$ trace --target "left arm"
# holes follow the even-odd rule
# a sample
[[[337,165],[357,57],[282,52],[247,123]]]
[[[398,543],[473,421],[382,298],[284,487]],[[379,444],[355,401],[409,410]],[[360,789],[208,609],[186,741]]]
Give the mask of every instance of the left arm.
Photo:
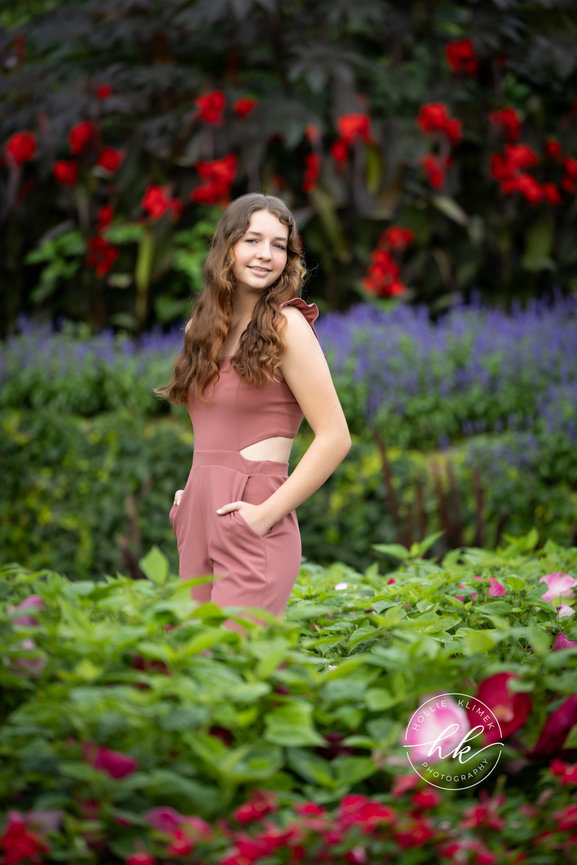
[[[284,331],[285,348],[281,363],[281,372],[299,405],[314,434],[314,439],[288,479],[267,499],[259,505],[237,502],[226,505],[218,510],[221,515],[232,510],[241,510],[243,517],[257,533],[263,535],[272,526],[309,497],[325,482],[344,458],[350,449],[351,441],[345,417],[333,384],[329,368],[317,338],[301,312],[292,306],[282,310],[286,318],[286,327]]]

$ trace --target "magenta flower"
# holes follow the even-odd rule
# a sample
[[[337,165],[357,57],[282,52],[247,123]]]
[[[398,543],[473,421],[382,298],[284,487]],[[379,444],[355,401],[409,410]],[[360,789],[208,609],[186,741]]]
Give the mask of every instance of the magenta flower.
[[[574,598],[573,586],[577,585],[577,580],[571,576],[564,573],[554,572],[540,578],[540,582],[545,582],[547,586],[547,590],[542,596],[543,600],[547,602],[554,603],[555,599],[562,598]]]
[[[503,596],[506,595],[506,588],[493,577],[488,577],[489,587],[488,596],[491,597]],[[477,580],[481,580],[484,579],[480,576],[475,576],[474,579]]]
[[[83,748],[85,758],[90,765],[94,768],[107,774],[112,778],[117,779],[121,779],[133,773],[139,763],[135,759],[123,753],[115,751],[90,743],[85,743]]]
[[[550,764],[550,770],[552,774],[560,779],[560,785],[568,785],[577,784],[577,763],[573,764],[570,764],[558,759],[553,759]]]
[[[577,647],[577,641],[570,641],[563,632],[557,635],[551,650],[555,651]]]
[[[170,806],[159,806],[149,810],[143,815],[150,826],[160,832],[170,835],[179,828],[185,817]]]
[[[561,750],[570,731],[577,723],[577,695],[572,695],[565,700],[547,719],[540,734],[537,743],[529,755],[540,758],[553,756]]]
[[[487,744],[506,738],[522,726],[525,722],[532,708],[532,702],[530,697],[527,693],[510,691],[508,685],[510,681],[518,678],[517,674],[506,672],[495,674],[482,681],[479,686],[476,697],[491,709],[499,722],[501,729],[501,735],[496,727],[494,730],[486,730],[485,735]]]
[[[37,595],[32,595],[22,601],[15,607],[10,607],[8,608],[10,612],[18,612],[24,610],[40,611],[44,609],[45,605],[43,599]],[[39,624],[38,620],[32,616],[26,614],[13,619],[13,625],[34,626],[38,626]]]

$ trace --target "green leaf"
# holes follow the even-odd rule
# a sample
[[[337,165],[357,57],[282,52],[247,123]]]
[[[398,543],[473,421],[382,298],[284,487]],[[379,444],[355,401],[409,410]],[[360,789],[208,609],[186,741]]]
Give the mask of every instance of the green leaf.
[[[407,559],[410,554],[409,550],[401,545],[393,543],[394,544],[373,544],[372,548],[378,552],[387,555],[403,560]]]
[[[150,550],[139,562],[139,566],[147,577],[157,585],[163,585],[167,582],[169,574],[169,564],[167,559],[156,545],[150,549]]]
[[[296,773],[306,780],[310,782],[330,789],[335,787],[335,779],[329,762],[313,752],[296,747],[288,749],[287,756],[287,763]]]
[[[431,200],[432,204],[447,217],[461,225],[466,226],[469,220],[467,214],[455,200],[446,196],[433,196]]]
[[[265,740],[272,743],[287,746],[320,745],[325,743],[324,738],[314,729],[312,721],[312,705],[299,700],[287,698],[283,705],[274,709],[265,715],[265,723],[266,731],[264,735]]]

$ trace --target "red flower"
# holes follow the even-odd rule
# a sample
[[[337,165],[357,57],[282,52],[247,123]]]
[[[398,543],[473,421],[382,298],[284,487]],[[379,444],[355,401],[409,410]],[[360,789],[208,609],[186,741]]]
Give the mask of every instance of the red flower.
[[[545,150],[547,155],[559,162],[563,162],[564,157],[562,149],[560,144],[557,140],[553,139],[547,139],[545,143]]]
[[[144,852],[138,852],[128,855],[125,859],[125,865],[155,865],[156,861],[154,857]]]
[[[115,173],[121,164],[126,152],[109,147],[106,147],[101,150],[96,163],[110,173]]]
[[[36,140],[34,134],[23,130],[12,135],[8,141],[5,148],[5,152],[9,154],[14,163],[18,165],[30,160],[34,157],[36,150]]]
[[[233,815],[237,821],[244,824],[258,821],[268,814],[273,813],[277,810],[277,804],[276,797],[271,793],[266,791],[256,790],[248,801],[236,809]]]
[[[382,249],[377,249],[371,255],[371,263],[368,268],[367,275],[362,282],[365,289],[371,293],[381,297],[400,296],[405,292],[405,286],[399,280],[399,266],[392,257],[389,251]]]
[[[97,221],[97,228],[100,232],[105,229],[109,226],[112,221],[114,214],[113,208],[109,205],[105,205],[100,208],[98,212]]]
[[[560,205],[562,202],[561,194],[557,188],[554,184],[549,182],[542,185],[541,190],[543,199],[549,204],[554,205],[552,206]]]
[[[446,164],[439,158],[429,154],[422,158],[422,165],[427,175],[427,179],[431,187],[435,189],[439,189],[443,187],[446,179],[445,172]]]
[[[530,755],[540,758],[553,756],[561,750],[570,731],[577,723],[577,694],[569,697],[548,717],[540,734],[537,742]]]
[[[194,843],[184,830],[178,829],[171,834],[171,842],[166,852],[170,855],[183,856],[188,856],[192,851],[194,847]]]
[[[370,127],[370,118],[364,114],[350,114],[339,117],[337,123],[341,139],[347,146],[355,141],[360,139],[370,144],[372,139]]]
[[[342,139],[343,138],[338,138],[331,146],[330,153],[337,163],[343,163],[347,161],[348,157],[348,147],[347,142]]]
[[[441,796],[437,791],[429,789],[418,789],[411,797],[411,802],[420,809],[426,809],[438,806],[442,800]]]
[[[84,121],[73,127],[68,136],[70,147],[72,154],[77,155],[85,151],[90,144],[98,137],[99,131],[98,127],[91,121]]]
[[[195,99],[198,110],[198,116],[208,124],[216,124],[221,121],[222,115],[226,102],[223,91],[215,91]]]
[[[236,174],[237,157],[232,154],[220,159],[207,162],[199,162],[196,167],[199,175],[208,182],[194,190],[191,194],[192,200],[207,204],[215,204],[228,198],[231,186]]]
[[[422,106],[417,117],[417,122],[421,127],[424,132],[428,133],[438,131],[443,131],[450,119],[446,106],[441,103],[429,103]]]
[[[507,107],[490,113],[490,120],[493,125],[497,127],[501,127],[504,132],[507,139],[512,142],[517,141],[521,133],[521,119],[519,114],[513,107]]]
[[[141,204],[142,209],[146,210],[152,219],[160,219],[166,212],[170,212],[177,219],[180,214],[182,207],[181,203],[176,199],[172,198],[166,188],[154,185],[147,189],[142,199]]]
[[[534,151],[526,144],[509,144],[505,146],[505,158],[508,163],[514,167],[524,169],[532,167],[538,164],[538,158]]]
[[[541,202],[543,198],[543,192],[541,187],[533,176],[525,173],[518,176],[514,183],[515,187],[515,191],[519,192],[526,200],[530,204],[535,205]]]
[[[96,274],[100,278],[104,277],[113,267],[119,254],[118,249],[98,234],[90,240],[88,244],[88,250],[86,256],[86,263]],[[97,766],[94,764],[96,768],[101,768],[105,771],[109,771],[102,765]],[[116,752],[107,752],[113,754]]]
[[[12,811],[8,813],[8,823],[0,837],[0,847],[3,853],[2,865],[19,865],[19,863],[26,863],[26,865],[40,865],[43,854],[48,853],[49,849],[37,833],[29,829],[21,815],[17,812]]]
[[[77,163],[64,160],[61,160],[56,162],[53,168],[53,173],[58,183],[64,186],[73,186],[77,184],[78,180],[78,168]]]
[[[236,115],[242,118],[248,116],[253,111],[257,104],[257,100],[254,98],[247,97],[239,99],[234,103],[233,110]]]
[[[474,74],[477,70],[479,65],[475,53],[473,44],[471,40],[467,39],[453,41],[448,44],[445,49],[446,60],[453,72],[460,74]]]
[[[511,692],[507,686],[510,681],[518,678],[516,674],[505,672],[492,675],[480,683],[476,696],[491,709],[499,722],[501,729],[501,734],[497,727],[485,730],[485,740],[487,744],[498,741],[502,738],[507,738],[524,724],[532,708],[532,702],[529,694],[522,692]],[[472,723],[476,723],[476,715],[470,711],[469,713]]]
[[[379,245],[392,251],[397,251],[402,252],[414,241],[414,234],[411,230],[398,226],[390,226],[384,232],[379,240]]]
[[[498,806],[499,802],[494,800],[488,805],[483,804],[473,805],[464,812],[463,819],[460,824],[460,829],[468,829],[480,827],[485,827],[494,829],[500,832],[504,826],[504,820],[497,815]]]
[[[98,87],[96,91],[96,95],[98,99],[103,100],[109,97],[112,93],[112,87],[108,84],[103,84]]]
[[[316,186],[320,171],[321,162],[319,154],[310,153],[305,157],[306,165],[306,170],[302,188],[304,192],[311,192]]]

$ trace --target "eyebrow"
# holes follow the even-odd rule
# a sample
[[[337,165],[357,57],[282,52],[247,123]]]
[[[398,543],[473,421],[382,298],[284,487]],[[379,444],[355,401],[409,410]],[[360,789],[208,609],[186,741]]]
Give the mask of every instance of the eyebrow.
[[[262,233],[251,230],[247,230],[246,234],[250,234],[255,236],[259,238],[262,237]],[[278,236],[272,239],[276,240],[279,240],[285,242],[289,241],[288,240],[288,235],[286,236]]]

